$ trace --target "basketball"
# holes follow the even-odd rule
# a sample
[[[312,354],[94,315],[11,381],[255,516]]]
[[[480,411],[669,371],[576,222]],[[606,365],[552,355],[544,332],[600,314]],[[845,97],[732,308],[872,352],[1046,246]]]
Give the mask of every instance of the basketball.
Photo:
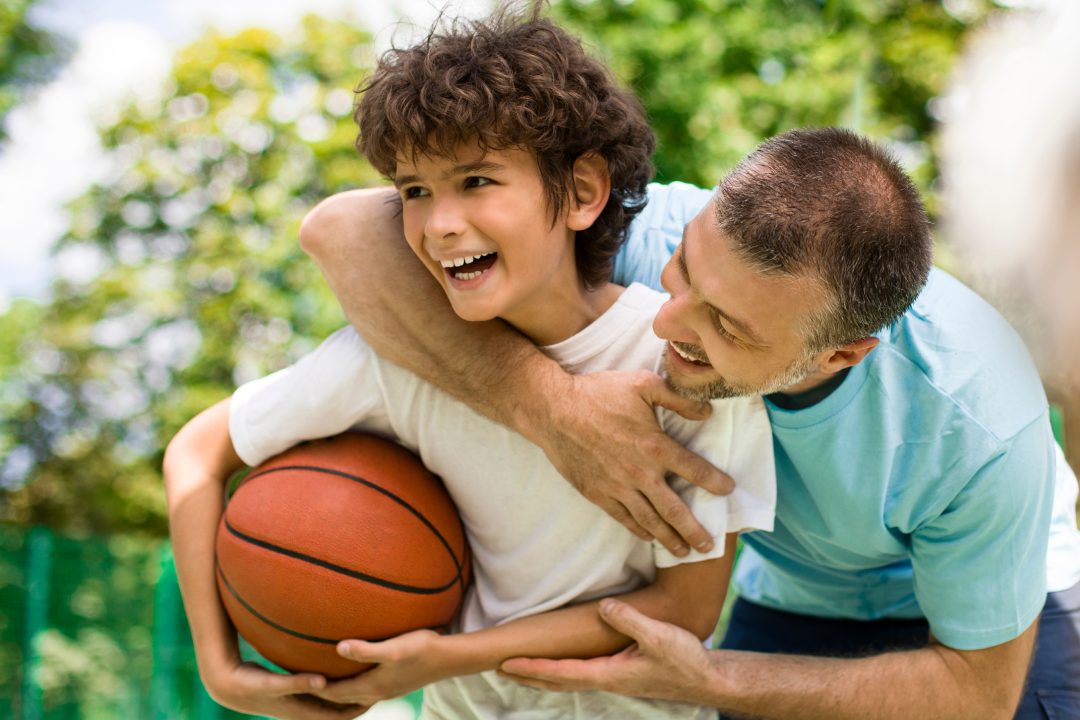
[[[270,661],[289,671],[321,673],[333,679],[353,675],[368,667],[338,656],[335,645],[343,639],[381,640],[421,628],[445,630],[459,611],[469,578],[469,553],[462,523],[442,483],[407,449],[374,435],[352,432],[295,446],[249,471],[225,507],[216,537],[217,586],[227,612],[241,636]]]

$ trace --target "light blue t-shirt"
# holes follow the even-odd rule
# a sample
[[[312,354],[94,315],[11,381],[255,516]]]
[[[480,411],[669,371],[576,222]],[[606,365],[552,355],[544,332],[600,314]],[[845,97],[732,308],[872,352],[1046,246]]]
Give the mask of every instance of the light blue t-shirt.
[[[1080,581],[1080,535],[1075,526],[1076,481],[1053,440],[1045,396],[1037,374],[1019,338],[994,309],[959,282],[936,268],[911,309],[896,323],[877,334],[881,342],[826,399],[806,409],[788,411],[767,402],[773,430],[778,489],[775,531],[744,534],[746,546],[736,569],[736,589],[746,599],[778,609],[815,616],[860,619],[926,617],[936,638],[956,649],[981,649],[1012,639],[1030,625],[1042,609],[1047,589],[1062,590]],[[678,184],[650,187],[650,203],[634,222],[626,246],[615,263],[615,282],[658,284],[659,272],[681,238],[683,226],[707,203],[712,191]]]

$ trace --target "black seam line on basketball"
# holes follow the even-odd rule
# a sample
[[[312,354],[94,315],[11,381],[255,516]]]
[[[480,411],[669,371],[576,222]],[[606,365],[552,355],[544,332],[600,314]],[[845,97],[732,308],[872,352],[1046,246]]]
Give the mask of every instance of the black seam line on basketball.
[[[435,595],[444,592],[459,582],[457,577],[441,587],[420,587],[394,582],[346,568],[297,551],[282,547],[246,534],[233,527],[226,517],[225,524],[228,531],[240,540],[273,552],[307,562],[346,576],[393,590],[415,594],[428,595]]]
[[[272,473],[289,470],[307,470],[341,477],[359,483],[384,495],[400,505],[413,515],[435,535],[448,553],[455,567],[456,575],[450,584],[457,580],[461,580],[464,589],[463,575],[464,571],[464,556],[460,561],[449,543],[438,529],[421,513],[404,499],[374,483],[358,476],[336,470],[314,466],[300,465],[291,465],[272,468],[248,476],[244,481],[250,481],[262,476]],[[463,537],[466,537],[463,524],[459,519],[459,525]],[[468,551],[467,541],[464,552]]]
[[[279,631],[297,638],[321,644],[334,645],[348,638],[334,639],[323,638],[296,631],[282,625],[268,618],[253,607],[242,597],[230,583],[219,565],[217,571],[223,583],[234,598],[250,613],[259,620]],[[390,639],[397,636],[392,635],[379,638],[370,638],[368,642],[378,642]],[[448,626],[436,626],[429,629],[438,630]]]
[[[441,533],[424,515],[402,498],[374,483],[355,475],[336,470],[314,466],[300,465],[290,465],[272,468],[247,476],[244,482],[249,482],[259,477],[272,473],[290,470],[305,470],[338,476],[359,483],[384,495],[400,505],[422,522],[438,539],[450,556],[454,564],[457,573],[455,580],[462,578],[464,569],[464,558],[458,559],[453,549]],[[462,536],[466,537],[463,524],[461,524]]]
[[[219,565],[217,571],[223,583],[230,593],[248,612],[261,621],[277,630],[292,636],[305,640],[317,643],[331,645],[336,645],[339,641],[337,640],[310,635],[296,631],[281,625],[268,618],[253,607],[239,594],[231,584]]]

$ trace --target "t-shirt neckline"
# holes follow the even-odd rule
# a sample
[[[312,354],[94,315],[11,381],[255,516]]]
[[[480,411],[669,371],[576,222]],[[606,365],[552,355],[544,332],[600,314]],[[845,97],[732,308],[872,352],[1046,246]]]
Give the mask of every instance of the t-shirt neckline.
[[[816,404],[802,409],[787,410],[778,406],[766,397],[765,403],[769,413],[771,423],[775,426],[787,428],[798,428],[807,427],[826,420],[846,408],[861,389],[869,376],[869,365],[874,359],[874,353],[872,353],[852,368],[842,382],[833,392]]]

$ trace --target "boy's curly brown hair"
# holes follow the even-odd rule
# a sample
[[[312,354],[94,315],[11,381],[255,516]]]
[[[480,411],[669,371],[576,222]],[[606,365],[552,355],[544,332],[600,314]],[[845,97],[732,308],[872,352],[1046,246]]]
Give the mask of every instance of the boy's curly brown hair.
[[[596,153],[605,159],[613,188],[606,206],[591,227],[576,234],[575,251],[578,273],[587,287],[594,288],[610,280],[613,259],[624,240],[631,219],[644,207],[646,186],[652,177],[655,139],[638,99],[617,84],[604,64],[586,53],[579,41],[548,19],[540,19],[537,5],[528,15],[503,10],[482,21],[459,20],[442,27],[438,22],[423,41],[407,49],[391,49],[381,57],[371,77],[356,91],[362,94],[354,115],[360,129],[356,146],[375,168],[392,179],[399,157],[425,155],[448,156],[462,143],[477,142],[482,150],[527,149],[535,156],[553,223],[574,193],[573,164],[583,153]]]

